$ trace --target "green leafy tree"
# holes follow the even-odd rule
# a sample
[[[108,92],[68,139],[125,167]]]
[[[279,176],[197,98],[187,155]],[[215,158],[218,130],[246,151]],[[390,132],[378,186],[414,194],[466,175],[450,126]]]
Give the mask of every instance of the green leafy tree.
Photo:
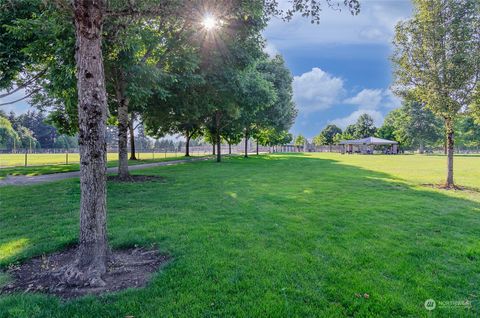
[[[342,140],[351,140],[356,138],[356,126],[355,124],[351,124],[346,127],[342,134]]]
[[[456,144],[468,148],[476,148],[480,147],[480,124],[471,116],[464,115],[458,117],[455,126],[456,131],[458,132],[456,136]]]
[[[418,149],[420,153],[424,153],[424,147],[428,145],[432,146],[437,144],[441,137],[442,124],[439,118],[434,115],[430,110],[419,103],[410,99],[406,99],[403,103],[401,107],[390,112],[386,117],[383,125],[377,132],[378,137],[397,141],[405,148]]]
[[[325,127],[320,134],[321,135],[323,136],[324,143],[322,144],[326,145],[330,145],[334,144],[334,139],[335,135],[343,133],[342,132],[342,130],[340,128],[333,124],[330,124]]]
[[[480,63],[480,44],[479,9],[480,3],[476,0],[414,0],[414,16],[408,20],[400,22],[397,26],[394,40],[395,52],[392,59],[395,65],[395,82],[394,89],[398,94],[413,95],[413,99],[425,104],[429,108],[438,116],[444,119],[447,148],[447,172],[445,188],[454,188],[453,164],[454,142],[454,123],[458,113],[472,103],[474,96],[474,91],[478,83]]]
[[[273,81],[275,74],[266,73],[265,68],[257,67],[256,63],[252,67],[243,72],[239,78],[239,84],[238,99],[241,111],[239,119],[237,120],[243,128],[243,135],[245,146],[244,157],[248,157],[248,141],[253,134],[259,129],[262,123],[265,123],[265,112],[269,111],[269,108],[274,107],[277,99],[276,90]]]
[[[319,146],[326,145],[327,143],[327,142],[324,135],[321,133],[317,135],[313,138],[313,143],[315,146]]]
[[[359,139],[369,137],[374,135],[376,131],[376,127],[374,126],[374,122],[372,117],[369,115],[365,113],[360,116],[357,121],[355,125],[354,137]]]
[[[11,123],[6,117],[0,116],[0,149],[12,149],[16,147],[20,144],[20,139],[17,133],[13,128]]]
[[[280,140],[286,140],[288,133],[284,133],[290,129],[294,122],[298,112],[293,101],[293,90],[292,86],[293,78],[288,68],[286,67],[284,59],[279,54],[271,59],[264,59],[259,63],[258,68],[265,78],[273,84],[275,92],[276,98],[275,102],[269,107],[265,107],[258,112],[255,122],[256,129],[253,132],[252,136],[257,139],[257,144],[267,145],[259,140],[260,137],[265,138],[265,131],[270,132],[271,139],[276,141],[280,145],[286,144]]]
[[[307,140],[303,135],[299,135],[295,138],[294,145],[297,146],[299,149],[304,146]]]

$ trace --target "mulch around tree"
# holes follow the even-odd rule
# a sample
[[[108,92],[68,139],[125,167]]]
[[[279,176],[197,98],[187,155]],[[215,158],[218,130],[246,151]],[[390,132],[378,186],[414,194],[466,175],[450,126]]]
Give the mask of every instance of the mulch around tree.
[[[81,286],[83,287],[66,285],[62,280],[62,268],[69,265],[76,256],[76,248],[72,248],[45,256],[37,257],[29,260],[20,265],[10,266],[6,273],[10,276],[12,280],[0,290],[0,294],[23,293],[44,293],[56,295],[66,299],[70,299],[87,295],[96,295],[118,291],[128,288],[140,288],[146,286],[153,274],[169,261],[170,257],[169,255],[159,253],[157,249],[136,248],[134,248],[112,251],[106,274],[102,276],[106,285],[102,287]]]
[[[122,179],[118,177],[120,176],[107,176],[107,180],[112,182],[125,183],[140,183],[145,182],[160,181],[165,182],[165,178],[160,176],[139,175],[131,175],[126,179]]]

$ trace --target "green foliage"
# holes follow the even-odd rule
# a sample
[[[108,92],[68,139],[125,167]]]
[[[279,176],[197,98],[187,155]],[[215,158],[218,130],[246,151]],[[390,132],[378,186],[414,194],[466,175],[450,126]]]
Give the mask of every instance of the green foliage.
[[[394,43],[396,51],[392,59],[395,65],[395,89],[397,93],[406,95],[411,94],[415,100],[422,102],[438,116],[452,121],[458,113],[472,102],[474,89],[478,83],[478,74],[480,70],[480,28],[478,23],[480,14],[480,4],[478,0],[414,0],[414,14],[411,19],[401,22],[397,25]]]
[[[466,148],[476,148],[480,147],[480,125],[475,119],[470,116],[464,116],[457,118],[455,129],[457,131],[456,138],[456,143],[459,147]]]
[[[331,145],[337,142],[334,140],[336,135],[338,134],[342,135],[342,131],[340,128],[333,124],[329,124],[321,131],[319,135],[315,137],[313,141],[315,145]]]
[[[321,134],[316,135],[313,139],[313,144],[316,146],[326,145],[327,143],[324,135],[320,133]]]
[[[288,131],[277,131],[277,130],[273,128],[269,128],[267,129],[262,129],[257,133],[256,137],[260,145],[266,146],[285,145],[290,143],[294,140],[292,134],[288,133]]]
[[[390,112],[386,117],[383,126],[377,132],[377,136],[387,139],[398,141],[404,149],[417,149],[426,146],[433,146],[442,141],[442,131],[443,127],[441,119],[435,116],[432,111],[420,103],[410,99],[406,99],[403,103],[401,107]]]
[[[294,145],[299,146],[303,146],[306,142],[307,141],[305,137],[303,135],[299,135],[295,138]]]
[[[13,128],[11,122],[6,118],[2,116],[0,116],[0,149],[10,149],[15,147],[15,144],[19,145],[20,139],[17,133]]]
[[[376,127],[374,126],[374,122],[372,117],[370,115],[366,114],[362,114],[358,119],[355,125],[354,138],[359,139],[369,137],[374,135],[376,131]]]

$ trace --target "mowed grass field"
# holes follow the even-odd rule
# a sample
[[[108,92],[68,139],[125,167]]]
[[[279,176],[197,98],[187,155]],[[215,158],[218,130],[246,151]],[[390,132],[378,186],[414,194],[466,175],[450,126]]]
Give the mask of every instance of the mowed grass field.
[[[248,158],[232,157],[219,164],[212,161],[155,168],[133,173],[164,176],[165,181],[127,184],[108,183],[108,227],[110,243],[115,248],[134,245],[156,246],[173,257],[172,261],[157,273],[146,289],[133,289],[109,295],[64,301],[53,296],[25,294],[0,297],[0,317],[225,317],[477,317],[480,313],[479,297],[480,275],[480,191],[480,158],[475,156],[455,157],[457,183],[473,189],[468,191],[444,191],[422,185],[441,182],[445,169],[445,158],[441,156],[371,156],[327,154],[282,154]],[[76,242],[78,227],[79,181],[73,179],[42,185],[0,188],[0,266],[6,267],[30,257],[56,251]],[[429,313],[423,304],[429,297],[437,301],[437,308]],[[470,300],[472,306],[439,306],[446,302]],[[9,280],[3,274],[0,284]]]
[[[0,154],[0,180],[4,178],[8,175],[16,176],[21,175],[33,176],[40,175],[67,172],[76,171],[80,170],[79,159],[79,154],[68,154],[68,165],[65,154],[28,154],[28,163],[27,167],[23,166],[24,154]],[[135,165],[149,163],[182,159],[186,159],[183,153],[141,153],[137,156],[138,160],[129,160],[129,165]],[[118,167],[118,153],[108,153],[107,160],[108,158],[107,167]],[[191,153],[191,156],[204,156],[204,153]]]
[[[78,153],[69,153],[67,159],[66,153],[48,153],[44,154],[38,153],[34,153],[30,154],[27,154],[27,166],[56,165],[63,165],[69,163],[80,163],[80,158]],[[25,154],[17,153],[19,154],[4,154],[0,153],[0,168],[8,167],[25,166]],[[180,152],[175,153],[147,152],[137,153],[137,159],[144,160],[151,160],[183,156],[184,154]],[[114,161],[118,160],[118,153],[109,152],[107,156],[107,161]],[[203,153],[191,152],[191,156],[206,155]]]

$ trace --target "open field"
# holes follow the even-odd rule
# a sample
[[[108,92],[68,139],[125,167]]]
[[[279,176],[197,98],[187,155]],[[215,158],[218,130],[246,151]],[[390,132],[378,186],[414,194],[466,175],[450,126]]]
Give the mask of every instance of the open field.
[[[60,165],[71,164],[80,162],[80,158],[78,153],[69,153],[67,158],[66,153],[34,153],[30,154],[27,154],[27,166],[56,165]],[[21,166],[25,166],[25,154],[4,154],[0,153],[0,168]],[[155,160],[176,157],[182,157],[184,154],[180,152],[175,153],[175,152],[164,153],[158,152],[143,152],[137,154],[137,159],[144,160]],[[118,153],[114,152],[107,153],[107,161],[114,161],[118,160]],[[203,153],[192,152],[191,155],[193,156],[206,155]]]
[[[65,302],[53,296],[29,295],[0,296],[0,317],[198,317],[465,317],[479,315],[480,257],[480,192],[435,190],[421,184],[441,182],[445,168],[445,156],[370,156],[327,154],[283,154],[248,158],[230,157],[221,164],[207,162],[155,168],[134,173],[164,176],[166,181],[130,184],[108,183],[109,239],[114,248],[135,245],[154,245],[173,256],[173,260],[156,275],[149,286],[140,290],[130,290],[97,298],[91,297]],[[79,181],[73,179],[37,186],[0,188],[0,266],[58,250],[75,243],[78,233]],[[455,160],[457,183],[480,190],[480,156],[457,156]],[[440,301],[472,301],[471,309],[455,306],[426,311],[423,303],[430,298]],[[0,284],[8,280],[3,274]]]
[[[67,172],[78,171],[80,170],[80,165],[77,163],[70,164],[42,165],[37,166],[19,167],[8,167],[0,169],[0,180],[8,176],[8,175],[15,176],[34,176]],[[184,157],[167,156],[166,158],[162,157],[151,159],[129,160],[128,164],[131,166],[146,164],[151,163],[169,161],[176,161],[174,160],[193,158],[191,157]],[[107,167],[118,167],[118,160],[112,160],[107,162]],[[198,158],[201,156],[197,156]]]

